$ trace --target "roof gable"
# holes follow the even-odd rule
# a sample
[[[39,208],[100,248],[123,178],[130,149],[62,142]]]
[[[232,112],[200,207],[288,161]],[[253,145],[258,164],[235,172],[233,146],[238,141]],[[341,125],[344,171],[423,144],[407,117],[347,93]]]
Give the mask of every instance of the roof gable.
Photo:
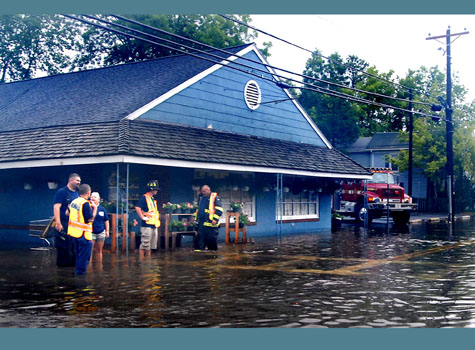
[[[138,118],[219,130],[263,137],[324,146],[331,148],[330,144],[311,119],[287,91],[278,86],[278,79],[272,69],[265,66],[266,63],[256,46],[245,48],[237,53],[240,57],[234,58],[212,67],[171,90],[148,105],[133,113],[128,119],[134,120]],[[246,84],[252,79],[260,88],[261,94],[261,105],[256,109],[251,109],[246,105],[244,92]]]

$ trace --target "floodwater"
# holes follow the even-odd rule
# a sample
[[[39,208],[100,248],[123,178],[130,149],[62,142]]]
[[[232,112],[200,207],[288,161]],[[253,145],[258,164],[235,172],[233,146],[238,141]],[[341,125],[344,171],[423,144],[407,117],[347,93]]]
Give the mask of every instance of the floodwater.
[[[255,239],[256,243],[235,246],[220,244],[219,252],[195,252],[187,245],[173,252],[160,251],[149,259],[139,260],[137,252],[126,255],[104,254],[103,264],[92,263],[85,278],[74,277],[72,268],[55,268],[55,250],[0,249],[0,327],[180,327],[224,327],[243,328],[266,327],[326,327],[333,328],[366,327],[384,328],[395,327],[475,327],[475,217],[468,220],[457,220],[453,228],[445,222],[414,224],[401,228],[375,223],[370,231],[345,223],[339,232],[328,232],[282,237],[281,241],[273,237]]]

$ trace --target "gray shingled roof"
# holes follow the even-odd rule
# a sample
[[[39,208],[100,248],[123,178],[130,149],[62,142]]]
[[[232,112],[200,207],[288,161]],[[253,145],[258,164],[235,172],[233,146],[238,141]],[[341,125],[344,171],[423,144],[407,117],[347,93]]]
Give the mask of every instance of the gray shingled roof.
[[[371,140],[366,148],[370,150],[377,150],[382,149],[386,150],[391,149],[398,150],[408,148],[408,142],[401,142],[398,137],[399,133],[397,132],[385,132],[383,133],[375,133]]]
[[[32,129],[41,127],[84,124],[96,122],[118,121],[177,86],[212,66],[212,62],[185,55],[179,55],[135,63],[123,64],[115,66],[10,83],[0,84],[0,132],[7,131]],[[248,44],[226,49],[235,54],[251,44]],[[226,56],[222,53],[213,52],[217,55]]]
[[[141,142],[129,142],[130,154],[161,158],[220,163],[236,164],[246,166],[260,166],[274,168],[281,168],[320,172],[366,175],[370,173],[366,169],[348,157],[336,150],[307,144],[219,131],[181,126],[155,122],[137,120],[129,125],[129,140],[136,140],[140,138]]]
[[[80,125],[74,128],[62,126],[23,131],[18,131],[3,133],[4,137],[0,138],[0,162],[28,160],[111,155],[122,154],[174,160],[180,160],[288,169],[341,174],[369,175],[367,170],[337,150],[306,144],[212,130],[164,123],[155,121],[135,120],[134,121],[112,122],[98,124]]]
[[[347,148],[347,151],[351,153],[362,152],[366,152],[372,150],[396,150],[407,149],[409,145],[407,142],[401,142],[398,137],[399,133],[397,132],[380,132],[371,137],[361,137],[356,140],[351,146]]]
[[[42,128],[25,131],[17,131],[5,132],[0,134],[0,162],[24,161],[29,160],[47,159],[79,157],[118,154],[119,145],[119,123],[115,122],[110,123],[92,124],[76,126],[65,126]]]

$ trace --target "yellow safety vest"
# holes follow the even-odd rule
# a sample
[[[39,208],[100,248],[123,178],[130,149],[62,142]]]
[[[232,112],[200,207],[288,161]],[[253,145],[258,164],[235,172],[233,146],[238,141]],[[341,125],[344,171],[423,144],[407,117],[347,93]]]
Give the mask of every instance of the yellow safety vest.
[[[215,200],[218,194],[214,192],[213,191],[210,195],[208,209],[205,209],[205,212],[207,212],[209,216],[209,222],[207,222],[203,223],[204,226],[215,227],[219,227],[219,221],[220,215],[215,214],[216,210],[217,209],[221,211],[222,213],[223,209],[222,207],[216,207],[215,204]],[[196,221],[198,218],[198,209],[194,214]],[[212,223],[213,219],[217,221],[217,223],[213,225]]]
[[[149,219],[145,223],[149,225],[154,225],[156,228],[160,227],[160,216],[159,212],[157,208],[157,203],[156,201],[152,199],[152,197],[145,194],[146,201],[148,208],[148,212],[146,212],[142,213]]]
[[[75,238],[79,238],[83,236],[88,240],[92,240],[92,222],[86,223],[84,219],[83,212],[83,205],[89,202],[82,197],[78,197],[70,203],[69,209],[70,213],[69,218],[68,230],[67,234]]]

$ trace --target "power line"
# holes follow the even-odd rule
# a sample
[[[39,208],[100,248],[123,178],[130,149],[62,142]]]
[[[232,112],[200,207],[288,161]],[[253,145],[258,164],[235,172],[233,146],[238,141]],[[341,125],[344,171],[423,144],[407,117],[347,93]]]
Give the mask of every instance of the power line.
[[[222,61],[216,61],[212,59],[204,57],[200,55],[183,50],[179,48],[176,48],[147,39],[131,34],[127,33],[95,23],[89,21],[81,18],[63,14],[63,16],[75,20],[121,35],[144,41],[152,45],[156,45],[200,59],[224,66],[261,79],[269,81],[280,86],[285,89],[296,88],[296,87],[288,86],[274,80],[261,75],[240,69],[231,65],[227,65],[221,62],[226,61],[240,65],[228,59],[215,55],[217,57]],[[401,111],[410,112],[409,110],[364,99],[356,97],[332,90],[308,84],[304,84],[312,87],[298,87],[300,89],[304,89],[345,99],[352,101]],[[413,111],[414,114],[426,117],[435,117],[441,119],[443,119],[436,116],[421,112]],[[212,54],[180,44],[172,42],[173,43],[196,51],[203,54],[212,55]],[[170,42],[169,40],[157,37],[150,34],[146,34],[155,38],[155,39]],[[228,56],[232,53],[227,52]],[[270,73],[266,72],[267,74],[274,75]]]
[[[232,56],[273,69],[277,70],[304,78],[346,89],[357,92],[402,102],[410,103],[411,101],[401,98],[395,97],[373,92],[369,92],[364,90],[350,87],[346,85],[317,78],[302,74],[297,73],[265,63],[265,62],[258,61],[245,57],[234,54],[231,54]],[[133,24],[165,34],[182,40],[186,40],[192,43],[214,50],[224,53],[229,55],[229,51],[211,46],[207,44],[166,31],[162,29],[156,28],[140,22],[118,15],[110,15],[116,18],[127,22]],[[82,15],[88,18],[94,19],[117,27],[155,38],[158,38],[156,36],[128,27],[99,18],[87,15]],[[415,104],[430,106],[432,105],[431,103],[412,101]],[[273,74],[281,78],[288,79],[300,83],[300,81],[279,75]],[[178,45],[179,44],[166,39],[160,38],[165,41]],[[256,68],[252,67],[246,66],[246,68]],[[234,62],[236,64],[240,64],[235,62]]]
[[[219,16],[254,30],[283,42],[312,54],[316,54],[332,63],[340,65],[345,67],[351,70],[356,71],[361,73],[386,82],[396,86],[398,86],[408,91],[412,88],[403,85],[370,73],[352,66],[348,65],[335,61],[329,57],[327,57],[322,54],[318,52],[313,51],[298,45],[291,42],[269,33],[248,24],[228,16],[219,13]],[[429,97],[435,97],[429,95]],[[415,103],[415,101],[412,102]]]

